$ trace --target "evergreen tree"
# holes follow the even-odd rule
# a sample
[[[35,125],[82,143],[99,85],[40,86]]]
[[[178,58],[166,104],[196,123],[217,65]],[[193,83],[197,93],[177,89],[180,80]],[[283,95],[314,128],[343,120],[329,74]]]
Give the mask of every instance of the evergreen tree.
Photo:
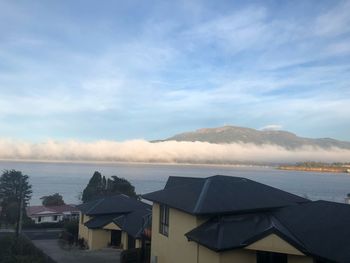
[[[19,214],[20,208],[21,199],[23,198],[23,210],[27,206],[32,194],[31,187],[29,183],[29,178],[27,175],[23,175],[21,171],[11,170],[5,170],[0,178],[0,200],[2,209],[1,216],[1,220],[8,223],[12,224],[17,222]]]
[[[88,184],[84,190],[82,194],[82,201],[87,202],[99,198],[112,195],[119,194],[123,194],[127,195],[131,197],[137,197],[134,186],[130,182],[125,179],[114,176],[110,179],[111,178],[106,179],[106,177],[101,175],[99,172],[95,171]]]
[[[105,178],[103,179],[102,175],[97,171],[95,171],[93,175],[89,181],[87,186],[84,190],[82,196],[82,200],[83,202],[87,202],[101,197],[104,196],[105,188],[105,186],[103,186],[103,181],[107,180]]]
[[[108,188],[108,192],[113,194],[116,193],[121,193],[127,195],[131,197],[136,197],[135,187],[127,180],[124,178],[120,178],[116,176],[112,176],[112,179],[109,179]]]
[[[62,195],[58,194],[60,193],[54,193],[56,194],[41,197],[40,199],[42,199],[42,204],[45,206],[57,206],[64,205],[65,203],[63,199]]]

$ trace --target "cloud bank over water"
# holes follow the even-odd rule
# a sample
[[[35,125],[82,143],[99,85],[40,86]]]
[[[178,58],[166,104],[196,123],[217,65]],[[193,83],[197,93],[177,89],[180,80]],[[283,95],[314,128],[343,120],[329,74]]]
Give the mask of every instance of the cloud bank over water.
[[[218,164],[255,163],[291,163],[301,161],[345,162],[350,162],[350,150],[336,148],[324,149],[307,146],[302,147],[294,150],[290,150],[276,145],[259,145],[238,143],[226,144],[214,144],[203,142],[183,142],[169,141],[153,143],[143,140],[133,140],[120,142],[103,140],[92,142],[85,142],[73,140],[67,141],[56,141],[50,140],[40,143],[34,143],[12,140],[0,139],[0,159],[19,160],[74,161],[129,162],[150,162],[169,163]]]

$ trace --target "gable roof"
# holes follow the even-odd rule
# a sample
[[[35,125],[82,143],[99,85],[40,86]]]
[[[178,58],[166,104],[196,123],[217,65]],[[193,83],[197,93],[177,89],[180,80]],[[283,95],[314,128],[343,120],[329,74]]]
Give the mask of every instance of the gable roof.
[[[94,215],[115,214],[119,214],[128,213],[136,210],[143,209],[150,209],[151,206],[143,202],[131,197],[127,196],[123,194],[119,194],[117,195],[111,196],[99,199],[89,202],[83,204],[76,207],[82,212],[87,215],[93,216]]]
[[[316,201],[284,207],[271,212],[242,214],[236,215],[228,215],[214,218],[185,234],[190,241],[194,241],[215,251],[221,251],[245,247],[270,234],[274,233],[283,239],[303,253],[320,259],[325,260],[343,263],[350,262],[350,252],[349,248],[350,232],[349,224],[350,220],[350,207],[349,205],[323,201]]]
[[[308,202],[308,200],[290,193],[244,178],[219,175],[203,178],[170,177],[164,189],[159,191],[143,195],[143,198],[154,202],[161,203],[188,213],[197,215],[212,214],[220,214],[235,213],[245,211],[253,211],[270,209],[298,203]]]

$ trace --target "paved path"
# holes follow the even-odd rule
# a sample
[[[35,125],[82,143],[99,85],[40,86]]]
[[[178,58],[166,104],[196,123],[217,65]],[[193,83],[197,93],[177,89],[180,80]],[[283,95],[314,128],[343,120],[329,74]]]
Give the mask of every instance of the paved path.
[[[74,248],[69,250],[60,248],[58,244],[58,240],[53,239],[49,240],[33,240],[32,242],[46,254],[58,263],[74,263],[78,262],[89,263],[120,263],[120,250],[112,249],[105,249],[94,251],[81,250]]]

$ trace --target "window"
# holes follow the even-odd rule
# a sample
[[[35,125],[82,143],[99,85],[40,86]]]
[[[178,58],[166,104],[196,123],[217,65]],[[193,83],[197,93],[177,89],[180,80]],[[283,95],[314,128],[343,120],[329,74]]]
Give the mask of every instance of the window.
[[[38,221],[40,224],[41,220],[41,216],[38,217]]]
[[[272,252],[261,251],[257,251],[257,263],[287,263],[287,254],[276,253]]]
[[[81,213],[81,224],[85,223],[84,222],[84,214]]]
[[[54,217],[53,215],[53,221],[57,221],[58,217],[56,214]]]
[[[159,232],[164,235],[167,236],[168,236],[169,226],[169,207],[168,207],[164,205],[160,205],[160,219]]]

